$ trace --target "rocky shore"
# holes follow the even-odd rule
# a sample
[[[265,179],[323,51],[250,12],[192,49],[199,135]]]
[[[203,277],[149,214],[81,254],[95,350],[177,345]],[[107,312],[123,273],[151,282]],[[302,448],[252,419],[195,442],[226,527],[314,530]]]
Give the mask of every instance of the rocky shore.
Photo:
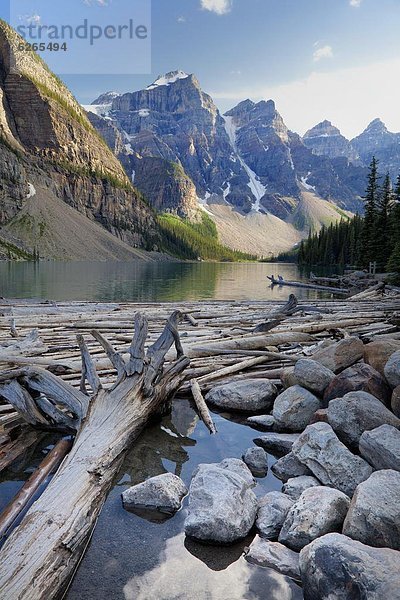
[[[275,570],[300,585],[306,600],[400,599],[400,363],[399,298],[392,294],[361,301],[318,301],[311,305],[290,299],[284,307],[270,303],[188,303],[182,308],[188,319],[180,328],[183,351],[192,361],[180,393],[187,398],[196,380],[211,414],[233,415],[254,432],[253,444],[237,456],[226,454],[220,462],[201,464],[193,470],[189,486],[173,473],[160,474],[124,491],[122,501],[127,511],[160,513],[163,518],[173,518],[185,498],[185,536],[210,547],[230,545],[246,538],[245,560],[251,564]],[[131,339],[133,316],[139,305],[3,303],[0,324],[0,358],[6,378],[14,372],[6,367],[31,363],[58,375],[78,389],[82,365],[76,357],[75,334],[100,329],[124,357]],[[16,415],[7,385],[2,385],[1,450],[3,467],[25,450],[33,430],[20,422],[26,417],[21,409]],[[140,305],[149,320],[151,343],[171,305]],[[104,388],[112,386],[114,374],[106,354],[97,352],[94,367]],[[281,490],[261,495],[256,488],[269,471],[282,483]],[[206,422],[204,407],[198,414]],[[54,329],[58,332],[55,346]]]
[[[301,584],[305,600],[400,598],[400,416],[399,403],[400,381],[400,340],[376,341],[365,344],[356,335],[346,337],[285,369],[276,385],[267,379],[247,379],[215,386],[207,393],[206,400],[210,407],[249,415],[247,425],[265,432],[254,439],[255,446],[247,450],[243,457],[228,457],[219,464],[201,464],[193,474],[189,490],[189,509],[185,524],[185,535],[206,544],[229,545],[254,532],[256,537],[244,553],[249,563],[273,569]],[[272,466],[273,474],[283,483],[281,492],[271,492],[258,499],[254,492],[257,477],[263,477],[268,471],[268,453],[280,458]],[[165,490],[160,492],[160,499],[171,488],[166,474]],[[176,506],[183,499],[176,491]]]

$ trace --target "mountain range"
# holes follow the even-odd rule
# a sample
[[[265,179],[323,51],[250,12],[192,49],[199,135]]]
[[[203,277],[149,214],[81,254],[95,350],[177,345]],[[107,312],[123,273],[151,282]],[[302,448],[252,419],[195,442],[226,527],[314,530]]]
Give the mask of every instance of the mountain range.
[[[145,89],[123,94],[112,92],[104,93],[86,107],[90,120],[122,163],[127,173],[157,211],[171,212],[189,219],[194,219],[198,206],[207,211],[217,224],[221,239],[228,245],[261,253],[279,249],[300,239],[307,231],[338,218],[346,212],[363,212],[362,196],[365,190],[367,169],[373,155],[379,159],[381,171],[396,177],[400,170],[400,134],[390,133],[379,119],[375,120],[356,139],[348,140],[328,120],[318,124],[302,137],[288,129],[272,100],[256,102],[246,99],[222,116],[211,97],[203,91],[195,75],[178,70],[159,77]]]
[[[44,258],[164,260],[157,251],[163,248],[163,232],[156,214],[169,213],[195,224],[203,221],[206,215],[215,222],[220,242],[231,248],[262,255],[288,250],[309,232],[352,212],[361,211],[368,164],[374,153],[380,161],[381,171],[389,170],[394,177],[400,168],[400,136],[389,132],[380,120],[373,121],[361,135],[349,142],[328,120],[319,124],[302,137],[288,129],[272,100],[257,102],[245,100],[222,116],[211,96],[203,91],[196,77],[179,70],[160,77],[145,89],[125,94],[103,93],[90,105],[81,107],[66,87],[34,52],[19,52],[20,37],[4,21],[0,23],[0,257],[23,258],[35,253]]]

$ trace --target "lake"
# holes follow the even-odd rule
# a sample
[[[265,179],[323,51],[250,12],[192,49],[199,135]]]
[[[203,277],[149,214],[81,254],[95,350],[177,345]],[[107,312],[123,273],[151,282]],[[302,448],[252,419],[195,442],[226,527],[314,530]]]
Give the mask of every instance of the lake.
[[[143,302],[209,300],[285,300],[291,288],[275,286],[271,288],[266,275],[282,275],[285,279],[300,280],[304,278],[295,264],[273,263],[199,263],[89,262],[0,262],[0,296],[7,298],[32,298],[58,301],[81,300],[88,301]],[[297,288],[295,292],[299,298],[312,299],[331,296],[317,291]]]

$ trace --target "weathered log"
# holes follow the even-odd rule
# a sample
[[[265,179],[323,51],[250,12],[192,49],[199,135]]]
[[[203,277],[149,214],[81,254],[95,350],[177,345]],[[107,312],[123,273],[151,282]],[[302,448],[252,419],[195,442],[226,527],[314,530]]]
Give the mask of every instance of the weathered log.
[[[189,360],[182,355],[177,327],[183,315],[177,311],[169,319],[161,336],[143,356],[143,335],[137,335],[137,347],[132,349],[136,373],[129,375],[132,365],[119,375],[117,382],[110,390],[101,388],[88,399],[88,408],[83,417],[73,448],[42,495],[33,505],[3,547],[0,568],[0,596],[2,600],[13,598],[21,600],[48,600],[62,595],[80,560],[114,477],[121,464],[127,449],[140,433],[148,420],[176,391],[184,380],[183,372],[189,364]],[[165,355],[174,342],[177,349],[178,359],[164,368]],[[135,321],[136,330],[142,329],[144,321],[141,316],[137,315]],[[86,373],[92,372],[92,367],[86,364]],[[85,362],[91,357],[85,353]]]
[[[275,285],[295,287],[312,289],[329,292],[336,293],[347,294],[351,291],[349,289],[324,286],[313,284],[308,284],[301,282],[291,281],[287,281],[280,277],[279,276],[277,280],[273,275],[267,277],[271,282],[271,286]]]
[[[190,383],[191,387],[192,394],[200,416],[206,426],[209,430],[211,434],[216,434],[217,431],[210,415],[209,410],[201,392],[201,389],[197,380],[193,378]]]
[[[72,439],[63,439],[56,444],[25,483],[13,499],[0,514],[0,543],[20,514],[27,506],[41,485],[52,472],[56,470],[66,455],[70,450],[72,446]]]

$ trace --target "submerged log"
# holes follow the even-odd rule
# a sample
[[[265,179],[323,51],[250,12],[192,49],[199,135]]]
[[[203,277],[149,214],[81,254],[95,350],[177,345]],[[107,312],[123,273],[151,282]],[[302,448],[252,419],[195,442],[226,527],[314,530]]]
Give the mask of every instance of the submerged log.
[[[144,348],[147,331],[147,320],[140,314],[136,315],[134,340],[130,349],[131,360],[126,364],[108,342],[98,332],[96,336],[119,372],[117,382],[107,391],[99,383],[84,341],[79,340],[85,367],[84,372],[93,393],[87,400],[87,411],[83,415],[73,447],[41,497],[35,502],[3,547],[0,568],[0,596],[2,600],[13,598],[21,600],[46,600],[62,596],[81,558],[115,475],[121,464],[126,451],[142,430],[149,418],[167,402],[180,386],[184,378],[183,372],[190,362],[182,353],[177,327],[183,315],[177,310],[169,319],[163,333],[145,354]],[[179,357],[164,368],[165,355],[174,343]],[[75,406],[70,410],[75,413]]]
[[[26,508],[41,485],[46,479],[60,464],[66,455],[70,450],[72,445],[72,441],[68,439],[63,439],[58,442],[45,458],[34,472],[25,483],[14,498],[0,515],[0,542],[10,528],[24,509]]]

